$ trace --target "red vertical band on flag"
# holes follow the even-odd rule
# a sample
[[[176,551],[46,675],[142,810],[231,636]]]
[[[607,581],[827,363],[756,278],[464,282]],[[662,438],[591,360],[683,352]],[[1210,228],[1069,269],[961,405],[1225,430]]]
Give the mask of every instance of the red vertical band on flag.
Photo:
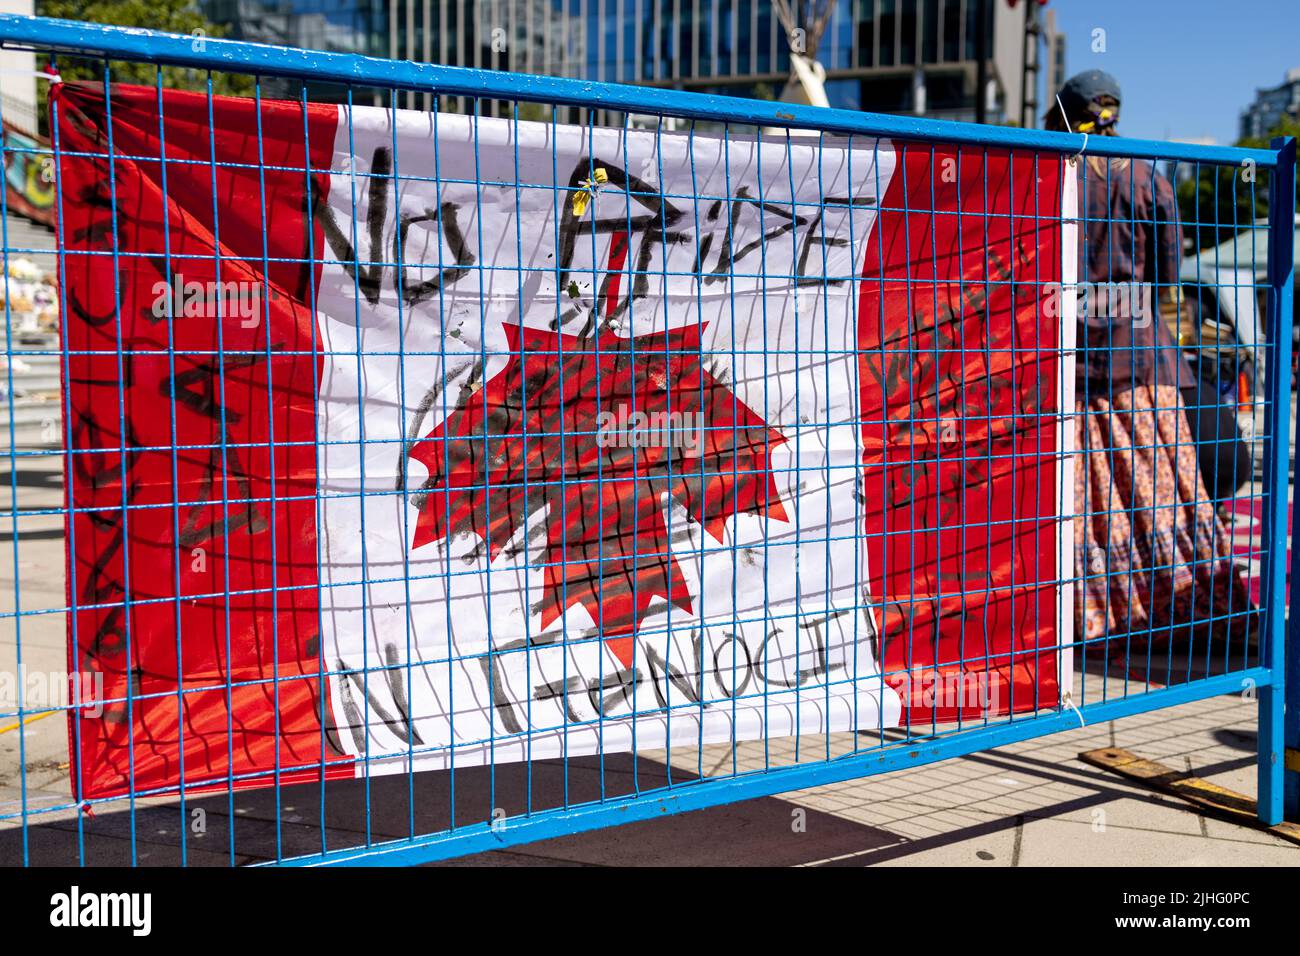
[[[82,798],[173,788],[204,789],[266,785],[279,768],[281,781],[318,778],[321,755],[338,756],[322,729],[316,546],[316,383],[321,372],[312,302],[324,243],[307,212],[311,201],[325,198],[337,122],[337,108],[256,101],[115,85],[108,103],[102,85],[61,84],[51,94],[52,125],[57,129],[65,294],[67,505],[70,670],[103,680],[98,699],[70,718],[73,793]]]
[[[1039,305],[1061,276],[1062,163],[1055,155],[897,144],[898,162],[865,253],[859,316],[861,416],[864,445],[866,530],[873,600],[884,603],[881,658],[887,681],[901,694],[909,721],[945,721],[1055,707],[1059,697],[1054,645],[1067,637],[1058,633],[1057,511],[1059,507],[1057,440],[1059,321]]]

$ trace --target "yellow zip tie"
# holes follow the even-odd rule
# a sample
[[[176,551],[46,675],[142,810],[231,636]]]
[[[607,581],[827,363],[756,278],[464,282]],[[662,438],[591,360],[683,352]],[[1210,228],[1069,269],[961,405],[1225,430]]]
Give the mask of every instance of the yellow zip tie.
[[[579,183],[580,189],[573,194],[572,201],[572,208],[575,216],[580,217],[585,213],[587,207],[600,185],[608,183],[608,173],[602,166],[594,169],[593,178]]]

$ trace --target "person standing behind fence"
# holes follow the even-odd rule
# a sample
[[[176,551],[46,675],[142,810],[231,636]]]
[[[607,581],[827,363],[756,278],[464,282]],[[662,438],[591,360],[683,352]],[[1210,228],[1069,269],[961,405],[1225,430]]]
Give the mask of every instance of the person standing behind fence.
[[[1155,640],[1191,632],[1251,610],[1250,598],[1229,556],[1226,534],[1204,484],[1180,389],[1195,382],[1166,323],[1175,321],[1182,239],[1173,187],[1144,160],[1089,156],[1079,166],[1079,196],[1082,216],[1080,274],[1089,284],[1087,297],[1080,300],[1076,386],[1076,448],[1082,452],[1075,469],[1076,629],[1086,640],[1149,631]],[[1120,87],[1111,75],[1094,69],[1067,80],[1046,118],[1048,129],[1115,136],[1120,107]]]

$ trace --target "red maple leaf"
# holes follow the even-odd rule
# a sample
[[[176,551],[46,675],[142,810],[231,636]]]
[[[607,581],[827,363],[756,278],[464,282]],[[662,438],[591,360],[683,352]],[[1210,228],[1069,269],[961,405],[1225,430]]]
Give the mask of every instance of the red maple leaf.
[[[507,366],[477,391],[466,390],[456,408],[409,453],[430,472],[412,547],[470,532],[486,543],[491,562],[536,512],[546,512],[545,586],[539,609],[544,628],[575,604],[582,604],[599,626],[612,651],[629,666],[633,637],[656,595],[691,613],[693,600],[672,551],[665,519],[665,495],[671,495],[719,542],[728,517],[744,513],[787,520],[771,471],[770,449],[786,441],[707,370],[698,325],[629,339],[607,332],[586,338],[509,325],[505,329],[512,354]],[[682,430],[643,447],[627,447],[626,430],[610,432],[610,420],[637,423],[636,412]]]

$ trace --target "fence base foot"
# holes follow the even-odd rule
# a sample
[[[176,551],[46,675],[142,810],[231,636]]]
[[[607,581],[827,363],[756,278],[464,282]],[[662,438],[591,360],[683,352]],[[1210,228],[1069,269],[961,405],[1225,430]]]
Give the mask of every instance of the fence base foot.
[[[1258,820],[1255,800],[1197,777],[1186,771],[1179,771],[1157,762],[1141,758],[1129,751],[1119,748],[1103,748],[1080,753],[1078,757],[1081,761],[1143,784],[1153,789],[1179,798],[1216,817],[1264,831],[1300,846],[1300,824],[1288,821],[1270,827]]]

